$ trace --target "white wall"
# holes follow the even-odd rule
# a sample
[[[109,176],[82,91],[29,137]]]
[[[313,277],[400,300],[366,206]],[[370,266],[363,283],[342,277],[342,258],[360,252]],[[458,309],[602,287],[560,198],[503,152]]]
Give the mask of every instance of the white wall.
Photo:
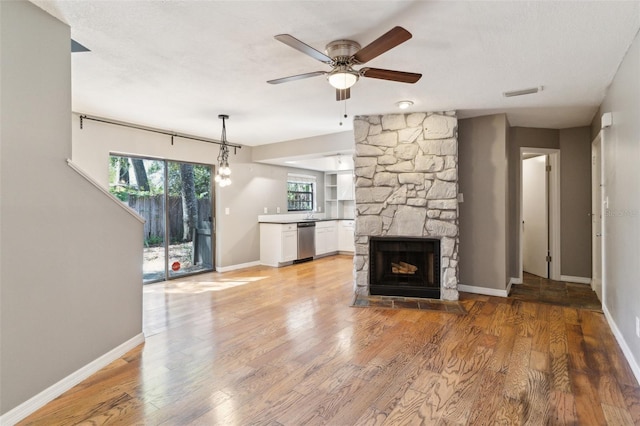
[[[638,166],[640,160],[640,80],[640,35],[637,35],[612,82],[601,107],[602,113],[611,112],[613,117],[613,126],[603,130],[604,182],[604,194],[609,200],[609,206],[605,212],[604,229],[604,241],[605,259],[604,278],[605,282],[604,307],[627,347],[627,355],[631,357],[635,368],[636,377],[640,380],[640,341],[635,332],[635,321],[640,315],[640,263],[638,259],[640,251],[640,172]]]
[[[3,416],[1,423],[10,422],[4,415],[24,405],[46,389],[86,366],[113,349],[142,334],[142,239],[143,224],[69,167],[65,162],[71,153],[71,131],[69,119],[71,98],[70,29],[31,3],[24,1],[1,1],[0,6],[1,87],[0,230],[0,412]]]
[[[324,206],[324,178],[321,172],[282,167],[252,162],[252,147],[244,146],[235,153],[231,147],[229,161],[232,171],[232,185],[222,188],[216,186],[214,195],[216,222],[216,268],[223,268],[259,261],[259,229],[257,217],[263,214],[266,206],[269,214],[275,214],[278,206],[283,214],[287,212],[286,185],[288,171],[317,176],[317,206]],[[215,165],[220,145],[175,137],[173,146],[170,136],[94,121],[86,120],[81,130],[78,114],[72,117],[73,141],[73,160],[107,189],[109,184],[108,167],[110,153],[117,153]],[[232,116],[227,125],[227,135],[233,143],[233,120]],[[221,121],[216,118],[212,120],[212,127],[221,129]]]

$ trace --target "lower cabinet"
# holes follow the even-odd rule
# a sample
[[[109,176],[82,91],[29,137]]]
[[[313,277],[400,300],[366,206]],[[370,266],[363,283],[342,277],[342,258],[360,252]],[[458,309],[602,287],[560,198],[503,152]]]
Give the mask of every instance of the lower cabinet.
[[[281,261],[283,262],[292,261],[297,259],[297,229],[292,230],[286,230],[282,232],[282,252]]]
[[[321,221],[316,223],[315,236],[316,256],[320,256],[338,251],[338,230],[337,221]]]
[[[284,263],[290,263],[297,259],[297,224],[282,224],[260,223],[260,263],[264,265],[273,266],[277,267]]]
[[[339,220],[338,237],[338,250],[341,252],[355,252],[354,235],[354,230],[355,222],[352,220]]]
[[[292,263],[298,258],[298,234],[297,223],[284,224],[274,223],[260,223],[260,264],[277,267]],[[321,220],[315,223],[315,256],[319,257],[340,252],[354,252],[354,220]]]

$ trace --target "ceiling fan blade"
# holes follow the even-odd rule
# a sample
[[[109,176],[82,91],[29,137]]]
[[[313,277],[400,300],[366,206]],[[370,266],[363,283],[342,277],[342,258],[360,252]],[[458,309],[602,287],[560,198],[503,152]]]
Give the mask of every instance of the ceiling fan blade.
[[[267,81],[267,83],[272,84],[277,84],[303,79],[326,74],[326,72],[322,71],[317,71],[315,72],[305,73],[277,79]]]
[[[361,64],[365,63],[408,40],[412,37],[412,34],[405,29],[399,26],[397,26],[392,29],[357,52],[354,56],[355,61]]]
[[[360,74],[365,77],[372,78],[381,79],[400,82],[407,83],[415,83],[421,78],[422,74],[398,71],[374,68],[364,68],[360,70]]]
[[[332,59],[323,53],[306,44],[292,36],[288,34],[280,34],[273,37],[277,40],[317,60],[324,63],[330,64],[332,61]]]
[[[348,89],[336,89],[336,101],[341,101],[346,100],[350,98],[350,88],[346,88]]]

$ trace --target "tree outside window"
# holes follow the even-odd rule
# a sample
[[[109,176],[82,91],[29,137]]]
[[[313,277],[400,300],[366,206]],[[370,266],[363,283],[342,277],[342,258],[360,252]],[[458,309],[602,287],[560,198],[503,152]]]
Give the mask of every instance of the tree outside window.
[[[299,182],[289,181],[287,184],[287,189],[288,211],[313,211],[314,207],[314,182]]]

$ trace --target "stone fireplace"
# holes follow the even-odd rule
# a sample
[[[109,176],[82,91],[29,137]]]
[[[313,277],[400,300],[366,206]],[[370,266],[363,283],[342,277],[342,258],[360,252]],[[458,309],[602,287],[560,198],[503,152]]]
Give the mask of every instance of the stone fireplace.
[[[367,116],[359,116],[354,119],[356,198],[355,254],[354,258],[355,290],[358,295],[380,294],[381,278],[386,275],[387,286],[396,288],[387,295],[439,298],[446,300],[458,300],[458,220],[457,119],[454,112],[439,113],[420,113]],[[371,254],[372,246],[388,240],[392,248],[386,250],[387,254]],[[436,241],[438,246],[423,258],[415,253],[419,244],[435,246]],[[407,252],[402,259],[391,254],[394,243]],[[381,266],[380,261],[386,256],[387,260]]]

